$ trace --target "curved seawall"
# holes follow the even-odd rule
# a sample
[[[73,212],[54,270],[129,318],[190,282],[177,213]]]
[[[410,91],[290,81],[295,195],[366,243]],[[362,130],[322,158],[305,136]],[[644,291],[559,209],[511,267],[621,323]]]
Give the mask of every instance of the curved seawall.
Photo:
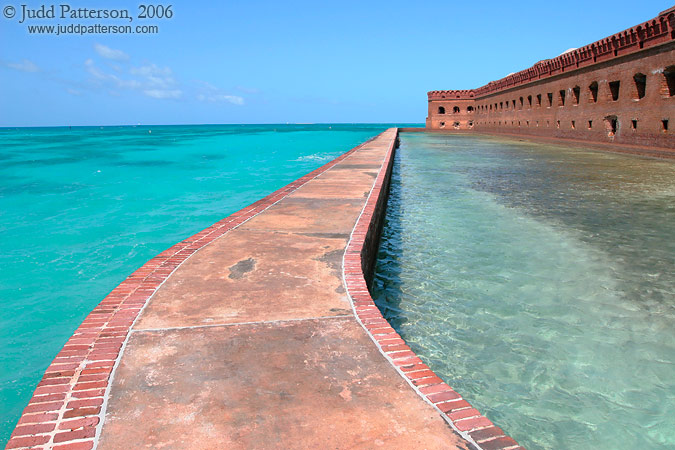
[[[390,129],[294,182],[178,244],[149,261],[113,290],[88,316],[47,369],[6,448],[44,448],[67,449],[164,447],[177,448],[299,448],[392,446],[396,448],[517,448],[517,444],[472,408],[427,368],[386,323],[370,298],[365,281],[373,269],[398,130]]]

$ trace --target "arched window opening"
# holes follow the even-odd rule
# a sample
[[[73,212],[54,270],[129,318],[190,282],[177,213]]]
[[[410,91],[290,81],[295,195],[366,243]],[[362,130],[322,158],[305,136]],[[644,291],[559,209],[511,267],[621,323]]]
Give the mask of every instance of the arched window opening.
[[[460,108],[458,106],[454,106],[456,107],[453,107],[453,113],[458,113],[460,112]]]
[[[467,108],[467,112],[474,112],[474,107],[472,106],[468,106]]]
[[[564,90],[560,90],[559,93],[559,99],[558,106],[563,106],[565,105],[565,101],[566,91]]]
[[[548,103],[548,107],[552,107],[553,95],[553,93],[547,93]]]
[[[611,137],[615,136],[618,131],[618,127],[619,125],[617,116],[610,115],[612,116],[606,116],[604,119],[605,125],[607,132],[607,136]]]
[[[596,103],[598,98],[598,92],[599,88],[598,83],[594,81],[589,85],[590,99],[593,103]]]
[[[520,107],[522,110],[524,103],[524,98],[522,97],[519,98],[520,103]]]
[[[445,108],[446,107],[441,106],[439,107],[438,108],[438,114],[444,114],[446,113]]]
[[[580,101],[580,88],[579,86],[575,86],[572,90],[573,95],[574,99],[574,104],[578,105]]]
[[[541,107],[542,101],[542,96],[543,95],[539,94],[535,97],[537,97],[537,106]]]
[[[645,97],[646,93],[646,82],[647,78],[645,74],[638,73],[633,76],[633,78],[635,85],[635,94],[634,98],[639,100]]]
[[[532,105],[532,95],[530,95],[526,98],[528,98],[528,105],[531,109]]]

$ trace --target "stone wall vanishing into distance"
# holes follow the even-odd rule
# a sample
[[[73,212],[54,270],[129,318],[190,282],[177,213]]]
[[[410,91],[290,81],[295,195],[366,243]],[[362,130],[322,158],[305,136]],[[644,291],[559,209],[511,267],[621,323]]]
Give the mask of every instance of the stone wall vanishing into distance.
[[[661,13],[654,19],[578,49],[567,52],[555,58],[541,61],[529,68],[473,90],[448,90],[428,92],[428,115],[425,128],[432,130],[469,131],[526,135],[580,140],[669,149],[675,149],[674,129],[675,113],[675,6]]]

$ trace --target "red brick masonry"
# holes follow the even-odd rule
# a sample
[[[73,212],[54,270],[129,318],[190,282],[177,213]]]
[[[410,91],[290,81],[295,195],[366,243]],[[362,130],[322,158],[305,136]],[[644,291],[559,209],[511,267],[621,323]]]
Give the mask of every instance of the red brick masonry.
[[[49,366],[11,436],[6,449],[25,448],[87,450],[94,448],[102,423],[102,410],[110,391],[111,374],[119,363],[132,326],[150,299],[178,267],[200,249],[267,209],[363,147],[364,143],[318,169],[159,254],[135,272],[109,294],[88,316]],[[435,408],[462,437],[482,450],[501,449],[520,449],[517,443],[473,408],[437,376],[415,355],[381,315],[368,292],[364,275],[369,276],[375,261],[379,231],[385,210],[397,133],[394,133],[383,164],[351,236],[343,261],[343,276],[357,319],[385,357],[417,393]]]

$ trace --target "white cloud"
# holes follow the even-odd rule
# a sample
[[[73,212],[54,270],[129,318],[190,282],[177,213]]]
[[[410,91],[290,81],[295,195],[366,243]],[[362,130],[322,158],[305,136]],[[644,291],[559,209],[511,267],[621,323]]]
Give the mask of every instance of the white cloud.
[[[206,82],[199,82],[202,86],[201,91],[196,97],[200,101],[217,103],[224,102],[230,103],[236,105],[244,105],[244,97],[229,94],[214,86]]]
[[[242,97],[238,96],[222,94],[209,95],[199,94],[196,98],[201,101],[216,102],[228,102],[237,105],[244,105],[244,100]]]
[[[149,62],[139,66],[133,66],[108,62],[97,62],[90,57],[84,63],[84,68],[89,77],[86,84],[90,88],[99,91],[107,92],[111,95],[121,95],[127,92],[132,92],[158,100],[173,100],[196,97],[199,101],[217,103],[227,103],[235,105],[244,105],[244,97],[226,92],[206,82],[199,82],[197,87],[190,86],[187,91],[174,77],[172,69],[168,67]],[[108,59],[129,59],[128,55],[120,51],[96,44],[95,48],[98,54]],[[73,96],[78,94],[69,91]]]
[[[127,54],[120,50],[113,49],[109,47],[99,44],[95,44],[94,47],[95,51],[102,57],[108,59],[120,61],[125,61],[129,59],[129,57]]]
[[[153,63],[145,66],[131,68],[130,73],[137,75],[146,76],[171,76],[172,72],[170,68],[166,67],[162,68]]]
[[[169,89],[176,85],[176,81],[173,77],[171,69],[167,67],[160,67],[154,64],[144,66],[131,68],[130,73],[143,78],[147,85],[154,88],[163,89]]]
[[[16,63],[7,63],[6,66],[15,70],[26,72],[39,72],[40,70],[36,64],[31,61],[25,59],[20,62]]]
[[[182,91],[178,89],[170,90],[152,89],[144,90],[143,93],[148,96],[153,98],[162,99],[179,99],[182,95]]]
[[[100,84],[111,84],[118,88],[125,89],[138,89],[142,87],[142,83],[140,81],[132,79],[123,79],[114,74],[104,72],[103,70],[96,66],[95,62],[91,59],[87,59],[85,62],[85,67],[88,73],[93,76],[96,82]]]
[[[66,92],[71,95],[78,96],[82,95],[82,92],[76,89],[70,88],[68,88],[67,87]]]

